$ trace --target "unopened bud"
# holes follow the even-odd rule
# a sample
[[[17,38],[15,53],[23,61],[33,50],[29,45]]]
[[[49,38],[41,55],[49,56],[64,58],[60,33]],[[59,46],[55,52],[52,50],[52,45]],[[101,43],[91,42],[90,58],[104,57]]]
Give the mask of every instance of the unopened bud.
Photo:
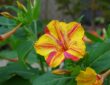
[[[60,75],[65,74],[69,74],[70,72],[71,71],[60,69],[58,69],[51,72],[54,74]]]
[[[4,16],[5,17],[12,19],[16,18],[8,12],[1,12],[0,14]]]
[[[17,2],[18,8],[26,12],[27,12],[27,10],[25,6],[21,3],[18,1]]]
[[[10,31],[0,35],[0,41],[2,41],[8,38],[17,31],[17,29],[21,27],[22,23],[19,24],[14,28]]]

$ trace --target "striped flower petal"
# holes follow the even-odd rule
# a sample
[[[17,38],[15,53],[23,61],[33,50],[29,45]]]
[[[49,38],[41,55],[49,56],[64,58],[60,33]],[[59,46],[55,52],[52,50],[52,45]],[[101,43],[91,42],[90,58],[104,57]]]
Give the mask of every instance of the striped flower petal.
[[[63,34],[64,29],[64,27],[65,29],[67,24],[63,22],[59,22],[58,20],[52,20],[47,26],[48,33],[52,34],[55,38],[58,38],[60,35],[59,31],[60,33],[60,30]]]
[[[72,28],[68,34],[69,40],[70,40],[69,45],[69,49],[72,49],[77,51],[81,53],[82,55],[83,56],[84,56],[86,47],[85,48],[85,44],[83,40],[84,34],[84,30],[81,25],[77,23],[75,25],[74,23],[74,22],[70,24],[72,25],[73,24],[73,30]]]
[[[74,61],[78,61],[79,59],[83,57],[83,55],[78,51],[74,49],[68,49],[68,50],[64,52],[65,58],[70,59]]]
[[[59,65],[61,65],[59,64],[63,62],[65,58],[62,52],[54,52],[54,51],[49,54],[49,55],[46,59],[47,64],[51,67],[57,67]]]
[[[41,38],[40,36],[40,39],[36,42],[34,46],[36,50],[37,53],[41,55],[46,57],[47,56],[51,53],[50,52],[56,51],[60,48],[59,45],[57,45],[56,41],[49,35],[48,34],[44,34]]]

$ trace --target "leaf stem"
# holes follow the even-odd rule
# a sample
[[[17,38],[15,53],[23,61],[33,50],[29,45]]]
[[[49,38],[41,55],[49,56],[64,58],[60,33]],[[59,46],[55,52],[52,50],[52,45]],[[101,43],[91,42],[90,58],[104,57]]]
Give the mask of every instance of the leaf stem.
[[[35,19],[34,22],[34,28],[36,40],[37,40],[38,36],[38,35],[37,32],[38,34],[37,29],[37,24]],[[43,63],[41,57],[38,56],[38,58],[40,62],[40,66],[43,73],[45,72]]]
[[[35,19],[34,21],[34,29],[36,38],[37,40],[37,24]]]
[[[42,61],[41,57],[39,57],[40,65],[41,69],[43,73],[45,72],[44,67],[44,65]]]
[[[110,70],[107,71],[101,75],[102,77],[102,82],[104,82],[104,81],[110,74]]]

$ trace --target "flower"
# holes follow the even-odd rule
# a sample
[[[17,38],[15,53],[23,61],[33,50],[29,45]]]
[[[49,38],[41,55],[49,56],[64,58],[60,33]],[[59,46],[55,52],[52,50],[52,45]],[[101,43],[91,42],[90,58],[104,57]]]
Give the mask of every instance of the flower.
[[[80,24],[76,22],[64,23],[66,22],[59,22],[58,20],[54,20],[50,22],[47,26],[45,32],[45,34],[41,36],[39,40],[35,42],[34,48],[35,47],[37,53],[45,57],[45,59],[47,63],[50,67],[55,67],[59,65],[61,63],[66,59],[70,59],[74,61],[78,61],[81,57],[82,59],[85,53],[85,44],[83,40],[84,32],[84,30]]]
[[[79,75],[76,77],[77,85],[102,85],[101,76],[96,73],[92,68],[88,67],[85,71],[81,71]]]

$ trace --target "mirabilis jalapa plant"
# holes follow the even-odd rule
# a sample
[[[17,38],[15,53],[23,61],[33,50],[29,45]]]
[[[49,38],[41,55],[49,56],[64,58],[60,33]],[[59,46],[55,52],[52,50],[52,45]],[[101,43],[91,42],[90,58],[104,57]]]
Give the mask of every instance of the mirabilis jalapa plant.
[[[80,23],[74,22],[67,23],[58,21],[59,20],[52,20],[47,26],[45,30],[45,34],[40,37],[36,42],[34,46],[36,50],[36,52],[44,57],[48,65],[53,68],[58,67],[64,60],[69,59],[73,61],[73,62],[77,62],[81,59],[86,55],[86,47],[84,41],[84,30]],[[76,77],[75,80],[77,81],[77,85],[103,85],[104,79],[110,74],[110,70],[102,74],[97,74],[94,69],[90,67],[86,67],[85,69],[87,70],[83,71],[81,69],[79,73]],[[57,74],[67,74],[72,72],[68,70],[58,69],[53,71],[52,72],[52,73]]]
[[[45,27],[45,34],[41,36],[38,40],[35,42],[34,46],[35,50],[37,53],[40,54],[41,56],[44,56],[44,58],[47,64],[47,63],[52,74],[56,74],[57,76],[49,75],[45,77],[45,78],[44,77],[45,76],[46,71],[42,71],[43,72],[44,76],[42,76],[39,73],[40,77],[32,81],[35,81],[36,83],[33,83],[33,85],[57,85],[57,83],[54,82],[54,81],[59,81],[60,79],[59,77],[62,77],[62,80],[64,78],[64,81],[60,82],[58,85],[103,85],[104,81],[108,76],[110,74],[110,70],[109,69],[110,67],[109,59],[110,59],[109,53],[110,53],[109,51],[110,50],[109,46],[110,47],[110,42],[102,42],[106,40],[102,40],[95,37],[95,43],[96,43],[95,46],[93,46],[93,48],[91,48],[91,50],[89,50],[87,49],[88,48],[87,45],[85,44],[84,37],[86,33],[86,36],[88,37],[88,33],[84,31],[84,30],[80,23],[77,22],[70,22],[70,23],[61,22],[57,20],[53,20]],[[17,16],[14,16],[7,12],[1,12],[1,15],[2,15],[10,19],[12,19],[16,21],[17,24],[17,26],[10,31],[1,35],[0,35],[0,41],[6,40],[7,38],[11,37],[12,34],[14,34],[18,30],[18,28],[25,26],[32,23],[34,21],[35,27],[36,27],[36,18],[38,18],[38,14],[39,14],[39,8],[40,7],[39,4],[38,4],[40,0],[34,0],[34,4],[33,3],[28,4],[29,5],[29,7],[25,7],[22,3],[19,2],[18,0],[17,3],[19,9],[17,13]],[[46,67],[46,65],[42,64],[43,61],[41,60],[40,61],[42,65],[41,66],[43,69]],[[68,82],[66,82],[66,78],[68,79],[68,78],[71,79],[72,83],[68,81]],[[35,37],[38,35],[36,31],[35,33],[32,33]],[[48,81],[47,83],[45,81],[43,81],[43,78],[44,78],[44,80]],[[52,82],[51,83],[49,79],[51,79],[51,81],[53,80],[53,83]],[[56,79],[54,80],[54,78],[59,78],[59,79]],[[31,0],[27,0],[27,1],[31,1]],[[62,82],[66,82],[66,84]],[[89,35],[89,37],[92,37]],[[26,54],[26,57],[28,53]],[[31,47],[33,47],[33,45]],[[49,73],[47,72],[47,74]],[[105,85],[107,85],[106,83]],[[36,38],[33,41],[34,41]],[[37,56],[40,57],[40,56]]]

